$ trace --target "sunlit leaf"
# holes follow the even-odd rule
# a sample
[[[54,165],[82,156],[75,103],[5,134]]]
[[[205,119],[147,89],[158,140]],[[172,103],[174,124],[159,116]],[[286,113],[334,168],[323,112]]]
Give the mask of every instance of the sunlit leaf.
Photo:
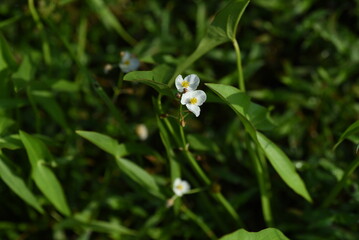
[[[296,171],[294,165],[286,155],[277,145],[272,142],[261,133],[257,132],[257,138],[260,145],[264,151],[265,154],[276,171],[287,185],[291,188],[298,194],[307,200],[307,201],[312,202],[312,200],[309,194],[303,181],[299,175]]]
[[[3,156],[0,155],[0,178],[8,185],[10,189],[28,204],[35,208],[35,209],[41,213],[44,213],[44,211],[38,202],[36,198],[28,188],[23,180],[18,176],[14,174],[11,170],[6,164],[3,159]]]
[[[126,151],[124,145],[120,145],[116,140],[103,134],[101,134],[96,132],[86,131],[77,130],[76,133],[89,141],[94,144],[101,149],[110,154],[116,157],[120,157],[125,155]]]
[[[250,101],[250,97],[236,88],[231,86],[219,84],[205,84],[225,101],[237,114],[248,129],[254,135],[254,129],[263,130],[270,130],[274,128],[274,126],[269,117],[268,111],[263,107]]]
[[[273,228],[268,228],[257,232],[249,232],[243,229],[238,230],[232,233],[226,235],[219,239],[222,240],[289,240],[280,230]]]
[[[52,158],[51,154],[46,147],[39,139],[28,134],[20,130],[20,137],[24,145],[28,155],[32,168],[32,177],[35,182],[37,186],[41,191],[58,210],[65,215],[70,215],[70,210],[67,203],[63,190],[60,183],[51,169],[47,166]]]

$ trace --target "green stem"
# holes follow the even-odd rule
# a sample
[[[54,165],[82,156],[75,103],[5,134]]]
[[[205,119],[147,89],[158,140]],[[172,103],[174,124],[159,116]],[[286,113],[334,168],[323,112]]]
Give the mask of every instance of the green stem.
[[[45,63],[48,65],[52,64],[51,63],[51,56],[50,49],[47,37],[45,31],[43,30],[44,28],[39,15],[37,11],[36,10],[34,3],[34,0],[28,0],[28,3],[29,9],[36,25],[40,32],[43,39],[42,44],[42,48],[44,56]]]
[[[217,240],[218,239],[213,232],[209,226],[199,217],[189,209],[186,206],[182,205],[181,210],[193,221],[200,227],[209,238],[213,240]]]
[[[350,176],[355,170],[359,165],[359,157],[357,157],[348,167],[345,172],[341,179],[335,186],[329,194],[327,198],[325,200],[322,205],[322,208],[327,208],[336,198],[339,193],[343,188],[345,184]]]
[[[272,227],[273,225],[273,221],[271,209],[270,198],[270,183],[267,170],[265,159],[261,150],[258,146],[257,149],[257,155],[255,152],[254,147],[249,144],[251,143],[247,143],[247,148],[249,151],[250,156],[254,164],[254,167],[257,178],[259,185],[261,197],[261,201],[263,216],[266,223],[268,227]]]
[[[236,53],[237,62],[238,78],[239,84],[239,89],[244,92],[246,91],[245,86],[243,74],[242,64],[241,59],[241,54],[239,46],[237,41],[234,37],[233,41],[233,45]]]
[[[192,167],[201,178],[206,185],[211,185],[211,181],[206,175],[200,167],[195,159],[188,149],[187,144],[187,142],[185,138],[184,131],[182,126],[180,126],[180,129],[181,135],[184,151],[184,153],[186,157],[189,161]],[[216,193],[211,191],[210,193],[216,200],[222,204],[222,205],[231,216],[237,223],[240,227],[244,226],[243,222],[233,207],[227,200],[220,192]]]

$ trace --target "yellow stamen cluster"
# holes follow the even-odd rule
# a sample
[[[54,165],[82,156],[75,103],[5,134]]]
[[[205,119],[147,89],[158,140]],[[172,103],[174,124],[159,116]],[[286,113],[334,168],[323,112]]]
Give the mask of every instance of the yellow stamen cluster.
[[[190,99],[190,103],[192,104],[196,104],[197,102],[197,98],[194,97]]]
[[[189,87],[189,82],[188,81],[184,81],[181,83],[183,85],[181,86],[185,88]]]

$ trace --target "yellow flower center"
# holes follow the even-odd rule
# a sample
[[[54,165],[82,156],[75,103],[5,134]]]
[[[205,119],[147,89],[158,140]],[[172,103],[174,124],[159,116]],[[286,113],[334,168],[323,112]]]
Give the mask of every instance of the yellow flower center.
[[[192,104],[196,104],[197,102],[197,98],[194,97],[190,99],[190,103]]]
[[[126,65],[130,65],[130,60],[128,60],[123,63]]]
[[[180,184],[175,187],[179,190],[183,190],[183,185]]]
[[[189,82],[187,81],[183,81],[182,83],[182,87],[186,88],[189,87]]]

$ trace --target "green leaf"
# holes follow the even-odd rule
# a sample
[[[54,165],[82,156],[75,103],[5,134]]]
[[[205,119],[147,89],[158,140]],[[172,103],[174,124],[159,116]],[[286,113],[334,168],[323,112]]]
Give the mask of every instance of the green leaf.
[[[0,108],[6,109],[19,108],[27,104],[27,101],[20,99],[3,98],[1,99],[0,100]]]
[[[236,34],[238,24],[241,17],[245,9],[249,2],[249,0],[233,0],[215,16],[214,20],[208,28],[207,33],[201,41],[195,51],[183,62],[178,66],[168,85],[170,86],[173,84],[174,80],[177,75],[182,73],[185,69],[206,53],[215,47],[221,44],[234,39]]]
[[[117,158],[116,161],[121,170],[134,181],[136,182],[151,193],[158,197],[163,199],[164,198],[162,194],[161,194],[157,185],[154,179],[150,174],[133,162],[123,158]]]
[[[152,71],[135,71],[127,73],[124,77],[124,80],[129,81],[134,81],[142,83],[147,85],[153,88],[159,93],[173,98],[174,94],[171,88],[166,84],[162,83],[167,77],[168,74],[164,73],[162,73],[157,68]]]
[[[62,127],[65,129],[69,129],[68,124],[66,120],[65,115],[62,109],[55,99],[55,98],[51,92],[47,91],[31,91],[31,95],[32,95],[34,100],[45,109],[45,110],[53,119],[56,122]]]
[[[0,178],[8,185],[10,189],[28,204],[35,208],[35,209],[41,213],[45,213],[43,209],[38,202],[36,198],[32,193],[27,187],[23,180],[18,176],[14,174],[11,170],[5,163],[3,159],[3,156],[0,155]]]
[[[25,55],[19,67],[16,72],[12,75],[12,79],[14,83],[15,89],[17,91],[24,88],[32,79],[34,74],[34,71],[33,64],[32,64],[28,55]]]
[[[124,146],[125,145],[120,145],[117,141],[107,136],[96,132],[86,131],[77,130],[76,133],[82,137],[86,139],[97,146],[98,147],[108,153],[116,157],[120,157],[126,155],[126,150]]]
[[[141,150],[142,147],[138,145],[132,144],[120,144],[115,140],[105,135],[99,133],[86,131],[76,131],[76,133],[88,140],[97,146],[101,149],[114,156],[118,165],[126,175],[156,196],[163,198],[162,194],[159,191],[159,189],[154,179],[150,174],[134,163],[130,161],[123,158],[122,157],[131,153],[138,153],[138,150],[147,152],[150,151],[147,147]]]
[[[10,127],[15,123],[12,119],[2,116],[0,116],[0,136],[4,134],[8,129]]]
[[[8,69],[13,70],[17,67],[17,64],[10,50],[10,48],[7,42],[3,36],[4,35],[0,34],[0,72],[1,72]]]
[[[18,149],[22,147],[23,147],[22,142],[20,140],[19,135],[15,134],[14,135],[10,135],[5,137],[1,137],[0,140],[0,149],[4,148],[12,150]]]
[[[255,137],[255,129],[262,130],[270,130],[274,128],[274,126],[269,117],[269,112],[263,107],[250,101],[250,97],[243,92],[236,88],[231,86],[219,84],[209,84],[205,84],[212,90],[234,110],[240,118],[245,126],[250,130],[251,134]]]
[[[341,135],[338,141],[334,146],[333,149],[335,150],[339,145],[339,144],[347,138],[359,132],[359,120],[358,120],[355,122],[347,128],[343,134]]]
[[[257,132],[257,139],[265,154],[276,171],[288,186],[294,190],[298,194],[307,200],[307,201],[312,202],[312,200],[309,194],[303,181],[299,175],[296,171],[293,164],[286,155],[277,145],[272,142],[261,133]]]
[[[126,41],[132,45],[136,44],[136,40],[129,35],[125,30],[117,18],[109,9],[105,4],[103,0],[92,0],[88,1],[89,4],[92,8],[99,16],[100,20],[103,22],[104,26],[108,29],[113,29]]]
[[[63,220],[56,225],[57,228],[74,229],[81,227],[91,229],[91,231],[113,234],[115,233],[120,234],[132,235],[136,235],[136,232],[133,230],[125,227],[117,223],[114,223],[96,220],[84,221],[75,217],[76,218],[68,218]]]
[[[226,33],[228,39],[231,40],[235,39],[237,30],[238,24],[243,14],[243,13],[249,2],[249,0],[234,0],[229,3],[224,9],[217,14],[211,26],[216,27],[216,31],[221,31],[221,32],[218,37],[221,37]]]
[[[38,187],[41,191],[58,210],[65,215],[70,215],[70,210],[67,204],[65,196],[62,188],[59,181],[51,170],[51,169],[46,166],[47,162],[51,160],[52,156],[44,144],[39,139],[28,134],[20,130],[20,137],[24,145],[32,167],[32,177]]]
[[[238,230],[232,233],[226,235],[219,239],[222,240],[289,240],[280,230],[273,228],[268,228],[257,232],[249,232],[243,229]]]

